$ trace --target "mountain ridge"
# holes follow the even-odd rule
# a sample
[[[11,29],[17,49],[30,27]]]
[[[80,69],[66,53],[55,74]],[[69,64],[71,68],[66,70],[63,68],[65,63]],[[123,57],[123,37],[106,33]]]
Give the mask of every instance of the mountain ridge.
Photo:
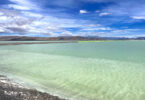
[[[0,36],[0,41],[56,41],[71,40],[75,40],[73,41],[77,40],[75,41],[80,40],[145,40],[145,37],[138,37],[134,38],[120,37],[105,37],[91,36],[83,37],[85,36],[66,36],[52,37],[34,37],[20,36]]]

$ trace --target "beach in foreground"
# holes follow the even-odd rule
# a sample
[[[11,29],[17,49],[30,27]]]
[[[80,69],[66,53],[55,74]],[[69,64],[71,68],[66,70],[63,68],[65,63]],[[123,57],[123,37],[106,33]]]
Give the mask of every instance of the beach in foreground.
[[[29,89],[15,82],[14,82],[5,76],[1,75],[0,76],[0,100],[66,100],[64,99],[60,99],[59,97],[55,96],[53,96],[47,93],[43,93],[38,91],[34,89]]]

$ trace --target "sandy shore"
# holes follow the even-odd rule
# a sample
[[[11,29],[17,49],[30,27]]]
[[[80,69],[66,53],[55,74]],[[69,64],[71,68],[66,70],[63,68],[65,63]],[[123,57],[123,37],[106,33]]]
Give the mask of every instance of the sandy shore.
[[[43,93],[33,89],[29,89],[15,82],[14,82],[6,77],[7,76],[0,75],[0,100],[65,100],[67,99],[62,99],[56,96],[53,96],[47,93]]]

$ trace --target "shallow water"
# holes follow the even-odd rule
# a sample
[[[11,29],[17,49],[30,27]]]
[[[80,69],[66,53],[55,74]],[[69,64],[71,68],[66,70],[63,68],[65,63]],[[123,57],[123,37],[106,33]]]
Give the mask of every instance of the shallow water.
[[[116,42],[111,41],[109,42],[81,43],[59,44],[44,44],[22,45],[4,46],[0,46],[0,72],[5,74],[10,75],[24,81],[29,84],[40,89],[66,97],[77,100],[145,100],[145,41],[120,41]]]

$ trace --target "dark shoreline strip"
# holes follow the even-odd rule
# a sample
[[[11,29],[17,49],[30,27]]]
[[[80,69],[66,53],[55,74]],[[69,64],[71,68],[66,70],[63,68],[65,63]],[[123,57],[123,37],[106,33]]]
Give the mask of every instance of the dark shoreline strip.
[[[70,42],[34,42],[22,43],[0,43],[0,45],[17,45],[30,44],[46,44],[59,43],[78,43],[76,41],[72,41]]]
[[[29,89],[15,82],[14,82],[6,77],[2,75],[0,75],[0,100],[65,100],[67,99],[62,99],[56,96],[51,95],[47,93],[40,92],[34,89]]]

